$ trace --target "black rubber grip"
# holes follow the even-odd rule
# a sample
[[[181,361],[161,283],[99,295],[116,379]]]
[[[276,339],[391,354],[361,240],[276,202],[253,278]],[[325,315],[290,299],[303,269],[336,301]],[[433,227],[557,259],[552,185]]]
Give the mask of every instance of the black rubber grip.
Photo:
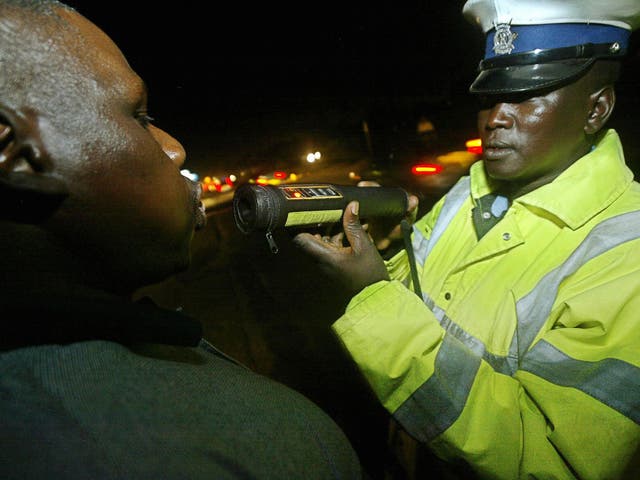
[[[384,217],[397,218],[399,222],[405,215],[408,207],[408,194],[402,187],[361,187],[348,185],[299,183],[280,185],[243,184],[236,190],[233,200],[233,213],[235,222],[239,230],[246,234],[255,231],[272,231],[278,228],[336,223],[340,221],[345,207],[350,201],[357,200],[360,204],[359,216],[363,219],[375,217]]]

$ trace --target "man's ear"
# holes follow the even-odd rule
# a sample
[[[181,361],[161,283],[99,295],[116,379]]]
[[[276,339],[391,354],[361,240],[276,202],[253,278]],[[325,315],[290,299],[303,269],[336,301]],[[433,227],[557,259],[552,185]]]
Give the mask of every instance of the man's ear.
[[[36,223],[46,219],[68,195],[66,184],[51,173],[53,165],[49,153],[41,139],[35,112],[18,112],[0,105],[0,219],[30,223]]]
[[[592,135],[597,133],[602,129],[609,119],[613,111],[615,105],[616,97],[615,91],[613,86],[609,85],[602,88],[596,92],[592,93],[589,98],[590,106],[589,116],[588,117],[584,128],[585,134]]]

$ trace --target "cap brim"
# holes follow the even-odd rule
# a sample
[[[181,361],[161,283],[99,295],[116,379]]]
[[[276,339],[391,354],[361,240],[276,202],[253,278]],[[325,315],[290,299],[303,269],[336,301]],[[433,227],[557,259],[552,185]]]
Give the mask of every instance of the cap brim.
[[[513,93],[559,88],[571,82],[586,73],[594,62],[594,58],[587,59],[527,65],[511,66],[481,70],[469,89],[472,94],[490,94]]]

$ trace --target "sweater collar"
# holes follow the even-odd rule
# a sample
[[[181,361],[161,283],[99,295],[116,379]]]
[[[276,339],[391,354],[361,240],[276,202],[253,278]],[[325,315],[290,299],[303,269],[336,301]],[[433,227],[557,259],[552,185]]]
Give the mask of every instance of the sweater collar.
[[[202,326],[198,321],[181,313],[160,308],[146,298],[135,303],[107,293],[82,287],[75,288],[71,291],[67,288],[62,289],[52,285],[28,285],[13,283],[4,285],[0,295],[4,332],[0,341],[0,350],[6,350],[33,345],[50,344],[63,344],[91,340],[107,340],[125,344],[144,343],[156,343],[191,346],[197,345],[202,336]]]

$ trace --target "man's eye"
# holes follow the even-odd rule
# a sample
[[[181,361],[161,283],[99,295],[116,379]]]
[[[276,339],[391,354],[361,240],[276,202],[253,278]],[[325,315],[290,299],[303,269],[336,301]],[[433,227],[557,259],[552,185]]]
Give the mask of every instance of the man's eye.
[[[136,120],[145,128],[149,126],[154,120],[154,118],[153,118],[146,113],[148,112],[137,112],[136,115]]]

